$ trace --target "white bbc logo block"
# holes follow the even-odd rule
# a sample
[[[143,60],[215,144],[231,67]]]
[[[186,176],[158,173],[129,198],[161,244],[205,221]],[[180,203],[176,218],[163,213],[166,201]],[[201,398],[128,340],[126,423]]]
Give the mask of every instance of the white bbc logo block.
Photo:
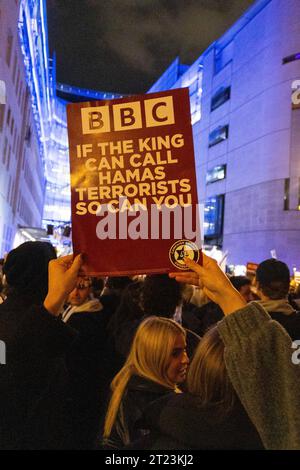
[[[119,131],[140,129],[148,127],[170,125],[175,123],[173,100],[172,96],[161,97],[149,99],[142,102],[138,101],[125,103],[112,104],[112,123],[111,121],[109,105],[97,107],[89,107],[81,109],[82,128],[82,134],[94,134],[113,131]],[[142,116],[142,106],[144,106],[144,113],[145,117],[144,122]]]
[[[175,123],[174,115],[173,100],[173,96],[166,96],[168,97],[150,99],[145,101],[145,109],[146,123],[146,127],[151,127],[165,125],[170,125]]]
[[[82,134],[92,134],[104,132],[110,132],[111,128],[110,129],[109,106],[101,106],[99,107],[93,107],[81,108],[82,130]]]
[[[142,124],[141,107],[140,102],[133,102],[131,103],[124,103],[113,105],[114,129],[116,131],[125,130],[129,130],[142,128]]]

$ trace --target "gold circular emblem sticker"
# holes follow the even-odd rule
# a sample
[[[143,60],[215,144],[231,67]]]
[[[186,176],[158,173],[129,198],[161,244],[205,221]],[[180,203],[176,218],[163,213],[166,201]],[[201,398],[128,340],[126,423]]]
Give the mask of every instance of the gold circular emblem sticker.
[[[176,267],[182,270],[186,270],[190,269],[185,265],[184,259],[188,257],[190,259],[198,263],[199,257],[199,249],[195,243],[188,240],[177,240],[172,246],[169,251],[169,257],[172,264]]]

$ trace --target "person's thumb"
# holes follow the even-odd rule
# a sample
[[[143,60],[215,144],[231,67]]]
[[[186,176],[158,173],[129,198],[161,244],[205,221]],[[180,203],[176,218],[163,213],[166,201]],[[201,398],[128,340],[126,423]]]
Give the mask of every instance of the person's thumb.
[[[70,268],[69,267],[69,272],[74,275],[77,275],[82,265],[82,258],[81,254],[80,254],[76,256]]]

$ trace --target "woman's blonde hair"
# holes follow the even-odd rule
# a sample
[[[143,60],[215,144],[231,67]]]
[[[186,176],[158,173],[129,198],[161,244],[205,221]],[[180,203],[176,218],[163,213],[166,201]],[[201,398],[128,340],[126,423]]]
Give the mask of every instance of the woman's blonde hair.
[[[167,371],[174,346],[176,340],[179,335],[186,336],[185,330],[177,323],[171,319],[152,316],[144,320],[137,329],[128,357],[124,366],[115,377],[111,383],[112,395],[106,416],[104,428],[104,439],[109,437],[113,426],[116,419],[122,398],[128,382],[132,375],[142,376],[167,388],[174,390],[176,385],[170,381],[167,375]]]
[[[236,399],[236,395],[229,378],[226,368],[224,358],[224,344],[219,334],[217,327],[214,326],[204,335],[197,348],[188,371],[187,382],[188,392],[197,397],[201,406],[216,405],[220,405],[220,412],[226,414],[231,411]]]

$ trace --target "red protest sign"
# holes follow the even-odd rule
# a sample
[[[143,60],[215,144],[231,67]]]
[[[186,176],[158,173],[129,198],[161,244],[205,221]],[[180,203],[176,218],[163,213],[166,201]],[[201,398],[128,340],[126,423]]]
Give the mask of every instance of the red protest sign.
[[[114,100],[69,104],[67,110],[71,176],[72,222],[73,245],[75,253],[85,253],[86,270],[89,275],[121,275],[137,273],[154,273],[170,271],[176,268],[185,269],[184,256],[198,260],[200,239],[197,205],[197,195],[192,130],[190,120],[189,97],[188,89],[177,89],[165,92],[143,95]]]
[[[258,263],[248,262],[246,268],[247,276],[254,276],[256,272],[258,265]]]

